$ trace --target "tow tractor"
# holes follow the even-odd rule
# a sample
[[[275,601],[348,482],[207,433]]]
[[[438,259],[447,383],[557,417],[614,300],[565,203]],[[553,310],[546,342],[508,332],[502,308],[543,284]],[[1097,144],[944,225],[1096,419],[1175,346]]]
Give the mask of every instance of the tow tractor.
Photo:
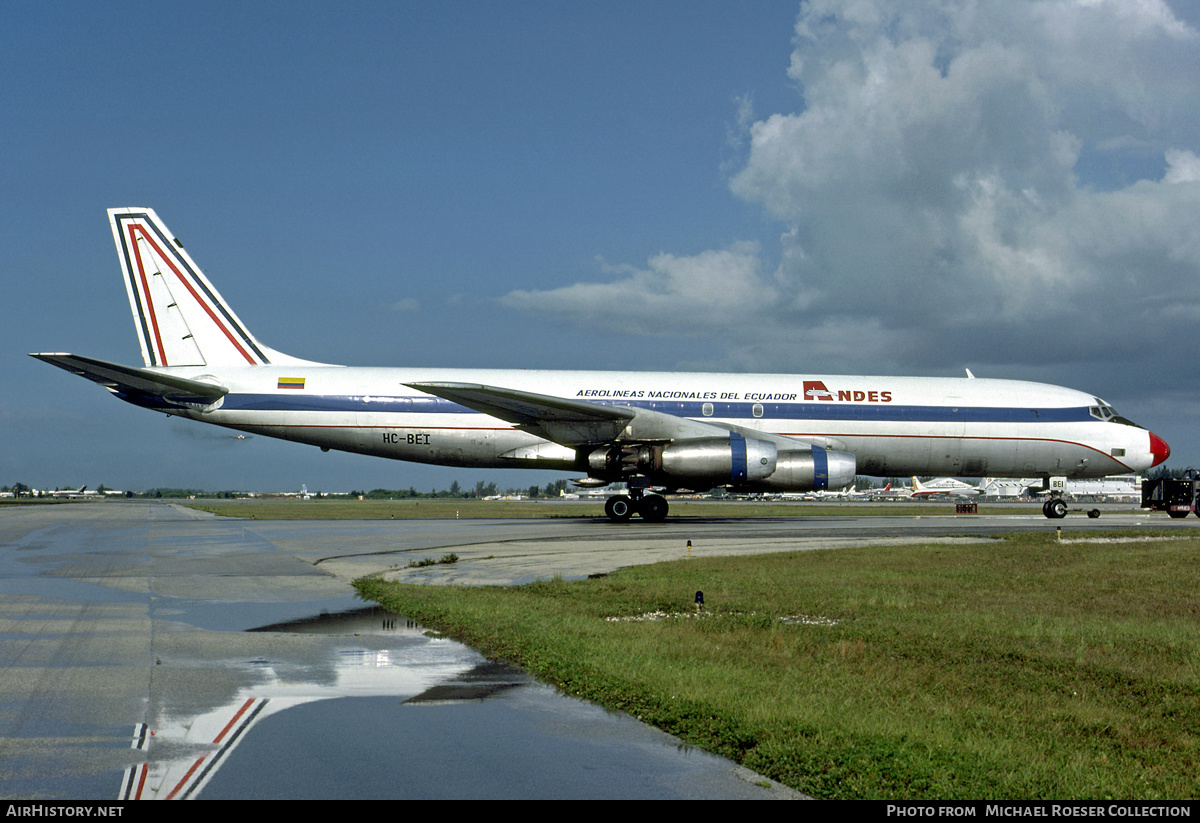
[[[1200,473],[1193,469],[1187,469],[1182,478],[1161,478],[1143,481],[1141,508],[1167,512],[1171,518],[1183,518],[1195,511],[1199,517],[1200,512],[1197,508],[1197,497],[1200,492]]]

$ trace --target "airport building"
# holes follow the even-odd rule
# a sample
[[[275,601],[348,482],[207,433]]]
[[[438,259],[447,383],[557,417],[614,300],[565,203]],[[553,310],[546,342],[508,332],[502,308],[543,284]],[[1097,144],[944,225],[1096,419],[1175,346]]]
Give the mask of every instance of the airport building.
[[[1097,501],[1128,502],[1140,502],[1142,477],[1136,475],[1122,475],[1096,479],[1059,479],[1060,486],[1055,487],[1066,499]],[[1043,480],[1038,478],[1014,479],[988,478],[982,483],[984,496],[1003,498],[1031,497],[1043,488]]]

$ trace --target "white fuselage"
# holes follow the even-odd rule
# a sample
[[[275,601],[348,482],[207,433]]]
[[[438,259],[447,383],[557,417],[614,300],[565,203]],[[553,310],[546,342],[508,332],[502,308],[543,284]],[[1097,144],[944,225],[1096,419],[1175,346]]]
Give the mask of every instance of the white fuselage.
[[[133,367],[64,352],[34,353],[33,357],[100,384],[125,401],[173,415],[320,447],[433,464],[481,468],[541,468],[585,473],[588,486],[623,481],[629,493],[609,497],[604,513],[619,523],[636,513],[651,523],[667,517],[667,498],[649,491],[703,490],[719,486],[745,492],[784,493],[838,489],[852,484],[856,474],[1084,478],[1133,473],[1165,461],[1170,450],[1160,438],[1124,419],[1097,397],[1060,387],[1009,380],[686,373],[646,373],[341,367],[302,360],[265,346],[246,327],[151,208],[126,207],[107,210],[145,368]]]
[[[230,392],[209,407],[159,409],[196,420],[327,448],[417,462],[484,468],[530,467],[578,471],[584,465],[572,449],[539,438],[509,423],[416,390],[405,384],[440,381],[482,384],[599,404],[631,405],[694,420],[737,426],[855,455],[859,474],[878,476],[931,475],[1025,477],[1036,476],[1097,477],[1141,471],[1156,463],[1149,431],[1098,411],[1105,404],[1087,393],[1045,384],[993,379],[626,372],[365,368],[313,364],[232,368],[182,367],[156,370],[193,379],[215,378]]]

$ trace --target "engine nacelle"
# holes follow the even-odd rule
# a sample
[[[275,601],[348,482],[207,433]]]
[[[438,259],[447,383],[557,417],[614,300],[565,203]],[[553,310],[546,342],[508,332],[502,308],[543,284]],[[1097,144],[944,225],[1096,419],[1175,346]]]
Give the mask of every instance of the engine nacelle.
[[[809,491],[841,488],[853,483],[856,472],[856,461],[853,454],[825,449],[817,446],[780,452],[774,443],[731,432],[729,436],[683,440],[665,445],[650,444],[618,445],[594,450],[586,457],[591,476],[610,480],[641,474],[656,483],[685,488],[700,489],[723,485],[746,491]]]
[[[706,483],[710,485],[735,484],[759,481],[769,476],[776,470],[777,452],[775,445],[769,442],[746,437],[732,432],[728,438],[707,438],[681,441],[661,448],[660,473],[672,481],[681,481],[690,486]]]
[[[621,449],[617,447],[606,447],[596,449],[587,455],[587,464],[590,477],[612,480],[619,477],[621,464]]]
[[[640,474],[666,484],[692,488],[700,488],[760,481],[775,472],[777,451],[775,444],[734,433],[726,437],[701,438],[685,440],[665,445],[649,444],[627,445],[596,449],[587,456],[589,471],[593,476],[611,478]]]
[[[806,450],[786,451],[778,453],[775,471],[768,477],[743,484],[735,484],[739,491],[768,491],[773,492],[822,490],[843,488],[854,482],[856,474],[856,458],[852,453],[829,450],[816,446]]]

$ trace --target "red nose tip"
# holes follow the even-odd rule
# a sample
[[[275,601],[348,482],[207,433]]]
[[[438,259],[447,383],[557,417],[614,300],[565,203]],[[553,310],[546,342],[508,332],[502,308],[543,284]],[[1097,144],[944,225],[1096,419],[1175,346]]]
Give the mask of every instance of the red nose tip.
[[[1150,443],[1150,451],[1154,458],[1152,466],[1156,466],[1167,460],[1170,455],[1170,448],[1167,443],[1152,432],[1149,433]]]

